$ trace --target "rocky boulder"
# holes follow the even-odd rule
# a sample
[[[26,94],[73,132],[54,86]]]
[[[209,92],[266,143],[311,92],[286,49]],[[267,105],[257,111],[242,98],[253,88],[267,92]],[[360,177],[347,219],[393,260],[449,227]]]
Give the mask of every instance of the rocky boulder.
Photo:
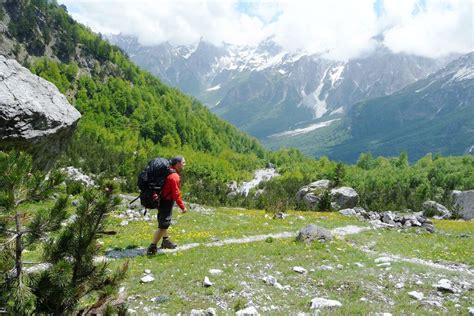
[[[65,147],[76,126],[81,115],[66,99],[53,84],[33,74],[14,60],[0,56],[0,150],[18,149],[27,151],[33,155],[36,166],[43,168],[49,168],[53,163],[58,155]]]
[[[359,196],[357,192],[352,188],[348,187],[341,187],[339,188],[335,188],[331,190],[330,195],[331,193],[331,198],[333,202],[333,207],[339,210],[339,209],[343,209],[352,208],[356,206],[358,202],[359,198]]]
[[[442,219],[447,219],[451,217],[451,212],[444,206],[434,201],[428,201],[430,200],[423,202],[422,207],[423,215],[427,217],[431,217],[436,216]]]
[[[301,229],[297,237],[297,241],[302,241],[307,243],[312,242],[318,240],[327,241],[332,239],[332,235],[330,231],[326,229],[313,224],[310,224]]]
[[[463,219],[470,220],[474,219],[474,190],[464,191],[459,191],[455,190],[452,194],[454,199],[454,203],[456,207],[460,210],[460,213]]]
[[[296,194],[296,198],[298,202],[302,201],[307,194],[316,192],[317,191],[327,190],[331,188],[331,184],[330,180],[324,179],[323,179],[311,183],[305,186],[300,188]]]

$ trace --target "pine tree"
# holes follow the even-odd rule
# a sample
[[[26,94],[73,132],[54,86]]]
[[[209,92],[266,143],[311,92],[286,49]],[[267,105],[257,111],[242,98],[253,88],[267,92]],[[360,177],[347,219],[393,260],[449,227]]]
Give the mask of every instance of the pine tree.
[[[30,221],[26,222],[25,215],[20,212],[19,206],[25,202],[43,197],[63,180],[60,176],[55,175],[45,180],[45,174],[40,172],[32,173],[32,160],[30,156],[24,153],[16,152],[6,153],[0,152],[0,247],[1,251],[0,262],[1,275],[0,280],[0,305],[6,304],[11,312],[18,314],[27,314],[32,313],[36,304],[36,299],[32,292],[34,281],[24,269],[23,251],[48,233],[58,229],[62,220],[66,217],[65,209],[68,197],[60,197],[52,209],[37,212]]]
[[[114,305],[113,298],[119,283],[123,278],[127,269],[127,263],[111,274],[106,263],[95,263],[94,258],[99,252],[96,241],[104,227],[104,219],[116,206],[119,201],[114,194],[115,189],[113,183],[105,183],[101,189],[90,189],[86,190],[73,218],[63,227],[67,214],[68,197],[64,195],[57,198],[55,205],[50,209],[41,210],[36,212],[21,211],[21,205],[28,201],[41,200],[51,195],[64,178],[53,172],[46,177],[44,173],[32,171],[32,158],[25,153],[13,152],[8,153],[0,152],[0,309],[5,309],[8,314],[22,315],[42,313],[51,314],[67,314],[75,311],[81,299],[88,296],[95,298],[96,302],[82,312],[105,309],[109,304]],[[40,270],[24,269],[23,250],[40,243],[44,244],[43,262]]]

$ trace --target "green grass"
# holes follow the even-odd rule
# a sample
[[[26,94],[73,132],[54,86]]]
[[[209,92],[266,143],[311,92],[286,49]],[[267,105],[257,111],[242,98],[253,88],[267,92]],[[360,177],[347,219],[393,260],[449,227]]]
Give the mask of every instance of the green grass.
[[[355,235],[349,237],[350,240],[360,246],[372,243],[374,251],[391,253],[408,257],[436,261],[434,262],[442,261],[467,264],[474,268],[474,257],[473,253],[474,245],[474,223],[461,221],[433,221],[437,231],[433,234],[427,232],[423,229],[402,229],[399,231],[390,229],[384,230],[374,230],[368,231]]]
[[[427,266],[399,261],[387,268],[378,266],[374,261],[382,253],[387,253],[428,260],[474,265],[472,257],[474,222],[454,221],[434,221],[437,233],[431,234],[414,228],[403,230],[384,229],[372,230],[335,239],[331,242],[307,244],[296,242],[294,238],[279,239],[273,238],[257,242],[210,247],[203,245],[212,241],[288,231],[295,233],[307,224],[314,223],[329,229],[350,225],[367,226],[366,222],[334,213],[289,211],[286,219],[273,219],[271,214],[264,211],[226,208],[216,208],[209,213],[189,212],[183,215],[176,212],[174,216],[175,223],[170,230],[170,235],[180,245],[198,242],[204,244],[188,250],[148,257],[144,256],[110,261],[110,269],[114,268],[129,260],[129,271],[122,285],[127,292],[128,306],[139,314],[160,313],[175,314],[179,313],[188,314],[194,309],[215,308],[218,314],[230,314],[251,304],[256,305],[260,314],[293,315],[299,312],[311,312],[309,306],[312,298],[321,297],[340,301],[344,306],[330,310],[323,310],[323,315],[365,315],[373,313],[389,312],[396,315],[403,314],[429,315],[438,314],[466,314],[474,299],[474,291],[466,290],[459,294],[439,294],[431,285],[442,278],[448,278],[458,286],[464,281],[474,284],[472,275],[432,268]],[[148,246],[156,226],[155,211],[151,221],[130,221],[128,226],[120,226],[121,219],[116,217],[118,210],[108,220],[107,230],[115,230],[118,234],[101,238],[103,249]],[[286,289],[279,289],[264,283],[262,278],[269,275],[275,277]],[[156,281],[147,284],[139,283],[145,269],[150,269]],[[421,303],[407,296],[409,291],[421,291],[426,297]],[[34,261],[40,259],[40,247],[25,254],[25,258]],[[425,300],[435,300],[443,304],[443,308],[423,305]],[[292,271],[293,266],[301,266],[308,270],[308,274],[302,275]],[[208,288],[201,286],[206,275],[215,284]],[[208,271],[213,268],[222,270],[223,274],[216,276],[210,275]],[[41,204],[24,205],[31,212],[41,208]],[[372,252],[361,251],[362,247],[372,244]],[[320,266],[331,266],[333,270],[321,270]],[[404,283],[404,288],[395,288],[396,283]],[[155,297],[161,297],[161,302],[151,302]],[[363,267],[354,264],[359,262]]]
[[[233,312],[236,307],[243,307],[251,302],[257,305],[260,312],[264,312],[266,308],[277,307],[271,312],[281,315],[300,312],[310,312],[309,305],[312,298],[321,297],[339,300],[343,306],[331,312],[336,315],[361,314],[380,312],[394,312],[398,314],[414,313],[427,315],[442,312],[438,308],[421,306],[406,294],[413,289],[422,292],[428,297],[438,297],[431,285],[439,276],[437,272],[422,270],[419,266],[403,263],[394,263],[389,270],[376,266],[374,258],[355,248],[343,240],[338,240],[328,243],[317,243],[306,245],[290,239],[272,241],[271,243],[259,242],[237,245],[229,245],[218,248],[199,247],[187,251],[153,257],[137,257],[130,261],[129,276],[124,285],[130,296],[135,297],[130,302],[130,308],[143,312],[145,306],[150,312],[188,313],[193,309],[217,308],[219,314]],[[281,290],[263,283],[262,276],[272,275],[284,286],[289,286],[289,290]],[[141,284],[139,280],[145,269],[150,269],[156,279],[153,283]],[[472,293],[468,292],[462,295],[459,302],[465,308],[473,298]],[[449,298],[442,298],[447,302],[445,306],[450,314],[457,314],[462,310],[449,303]],[[291,271],[294,265],[302,266],[309,271],[305,276]],[[165,295],[169,300],[159,304],[151,302],[151,298]],[[205,276],[209,276],[214,285],[208,289],[201,285]],[[223,274],[214,277],[207,272],[211,268],[223,269]],[[402,280],[407,284],[403,289],[395,290],[395,284]],[[330,265],[336,269],[330,271],[319,270],[320,265]],[[417,274],[424,284],[416,285],[412,274]],[[362,268],[356,267],[353,262],[360,262],[366,266]],[[456,278],[456,274],[446,274],[451,280]],[[124,260],[117,260],[112,265],[120,264]],[[364,296],[371,304],[360,300]]]
[[[389,312],[396,314],[414,314],[421,315],[466,313],[467,308],[474,298],[472,291],[465,291],[458,297],[453,294],[439,294],[431,285],[444,276],[457,284],[467,279],[462,274],[404,262],[394,262],[390,268],[378,267],[374,260],[380,255],[361,251],[361,246],[375,242],[373,250],[417,258],[470,264],[473,256],[467,250],[472,248],[472,235],[474,223],[453,221],[434,221],[438,232],[430,234],[415,229],[403,230],[372,230],[325,243],[304,244],[295,242],[294,238],[282,239],[269,239],[265,241],[216,247],[201,246],[189,250],[150,257],[137,257],[130,259],[129,273],[124,285],[130,297],[129,307],[140,313],[188,314],[193,309],[215,308],[219,314],[229,314],[250,304],[256,304],[259,312],[281,315],[295,314],[299,312],[310,312],[309,305],[312,298],[321,297],[339,300],[344,306],[326,312],[337,315]],[[335,213],[299,212],[291,211],[286,219],[272,219],[271,214],[256,210],[220,208],[209,214],[191,212],[184,215],[175,215],[176,223],[170,230],[173,239],[182,245],[194,242],[205,243],[218,240],[287,231],[296,231],[310,223],[314,223],[329,229],[349,225],[366,226],[365,222]],[[119,233],[103,239],[105,248],[117,247],[125,248],[131,244],[147,246],[157,222],[132,222],[127,226],[117,226],[118,219],[113,219],[111,223]],[[428,306],[409,297],[407,293],[414,290],[424,293],[425,300],[436,300],[443,304],[443,308]],[[272,275],[284,286],[290,286],[286,291],[264,284],[262,277]],[[155,281],[148,284],[139,283],[145,269],[152,270]],[[292,271],[292,266],[303,266],[309,273],[303,276]],[[211,288],[204,288],[201,283],[206,275],[215,283]],[[212,268],[223,270],[223,274],[213,277],[207,271]],[[166,297],[164,303],[151,302],[152,297]],[[321,265],[332,266],[333,270],[318,270]],[[125,259],[110,262],[112,266],[120,265]],[[395,284],[403,282],[405,287],[396,289]],[[355,262],[361,263],[365,267],[356,267]]]
[[[173,218],[176,222],[169,230],[170,236],[179,244],[193,243],[197,242],[202,243],[231,238],[241,238],[247,236],[275,233],[286,231],[296,231],[308,224],[313,223],[329,229],[341,226],[350,225],[366,226],[367,224],[356,219],[343,216],[337,213],[324,213],[293,211],[288,212],[289,216],[284,219],[273,219],[273,215],[260,210],[250,210],[240,209],[220,208],[211,214],[204,214],[191,211],[183,215],[174,211]],[[109,222],[108,229],[117,231],[117,235],[108,236],[103,239],[105,248],[124,248],[132,246],[148,246],[154,231],[157,227],[156,211],[152,211],[152,220],[147,222],[143,221],[132,221],[126,226],[120,226],[121,219],[112,217]]]

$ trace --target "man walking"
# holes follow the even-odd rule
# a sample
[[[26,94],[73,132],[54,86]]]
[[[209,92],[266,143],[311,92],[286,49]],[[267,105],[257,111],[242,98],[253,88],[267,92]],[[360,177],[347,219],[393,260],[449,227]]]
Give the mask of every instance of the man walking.
[[[166,249],[173,249],[178,246],[170,240],[168,233],[168,229],[171,224],[172,210],[175,201],[181,210],[181,213],[186,213],[186,208],[182,200],[180,192],[180,175],[185,165],[185,159],[181,156],[176,156],[170,160],[170,173],[166,179],[161,193],[157,216],[158,222],[158,229],[154,232],[153,240],[147,250],[147,254],[150,255],[156,254],[157,250],[157,244],[162,237],[163,239],[161,244],[161,248]]]

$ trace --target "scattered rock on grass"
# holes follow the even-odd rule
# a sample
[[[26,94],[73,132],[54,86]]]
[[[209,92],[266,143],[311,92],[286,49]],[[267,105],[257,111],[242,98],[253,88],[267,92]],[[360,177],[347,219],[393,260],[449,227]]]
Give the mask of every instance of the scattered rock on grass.
[[[311,301],[310,309],[316,309],[330,307],[339,307],[343,305],[339,302],[340,301],[326,299],[324,298],[320,298],[316,297],[318,298],[313,298]]]
[[[474,307],[470,307],[468,308],[469,316],[474,316]]]
[[[223,273],[223,271],[218,269],[209,269],[209,271],[208,272],[212,275],[218,275]]]
[[[294,271],[301,274],[306,274],[307,272],[307,270],[305,268],[297,266],[294,266],[293,268],[293,272]]]
[[[455,293],[456,291],[451,281],[447,279],[442,279],[437,282],[439,283],[433,284],[433,287],[438,288],[436,289],[442,292],[446,292]]]
[[[257,310],[253,305],[242,310],[240,310],[236,312],[236,316],[258,316],[260,315]]]
[[[203,282],[203,286],[205,287],[209,287],[213,285],[213,283],[211,282],[207,276],[206,275]]]
[[[389,263],[395,261],[392,258],[388,257],[380,257],[376,259],[373,261],[376,263]]]
[[[417,300],[422,300],[424,298],[424,294],[420,292],[414,291],[412,291],[407,294],[412,298],[413,298]]]
[[[153,276],[149,275],[147,275],[143,277],[139,280],[143,283],[149,283],[154,281],[155,280]]]
[[[195,309],[191,310],[190,315],[193,316],[213,316],[217,315],[217,314],[214,308],[209,308],[206,310],[199,309]]]
[[[167,302],[169,299],[169,297],[165,295],[160,295],[158,296],[153,298],[149,301],[160,304],[161,303]]]
[[[279,212],[275,214],[273,218],[278,219],[284,219],[288,217],[288,214],[281,212]]]
[[[425,300],[427,301],[423,301],[422,304],[425,305],[439,307],[443,307],[443,306],[439,301],[429,300]]]
[[[279,283],[278,282],[276,278],[270,275],[266,276],[261,279],[267,284],[275,287],[279,289],[283,289],[284,287]]]

